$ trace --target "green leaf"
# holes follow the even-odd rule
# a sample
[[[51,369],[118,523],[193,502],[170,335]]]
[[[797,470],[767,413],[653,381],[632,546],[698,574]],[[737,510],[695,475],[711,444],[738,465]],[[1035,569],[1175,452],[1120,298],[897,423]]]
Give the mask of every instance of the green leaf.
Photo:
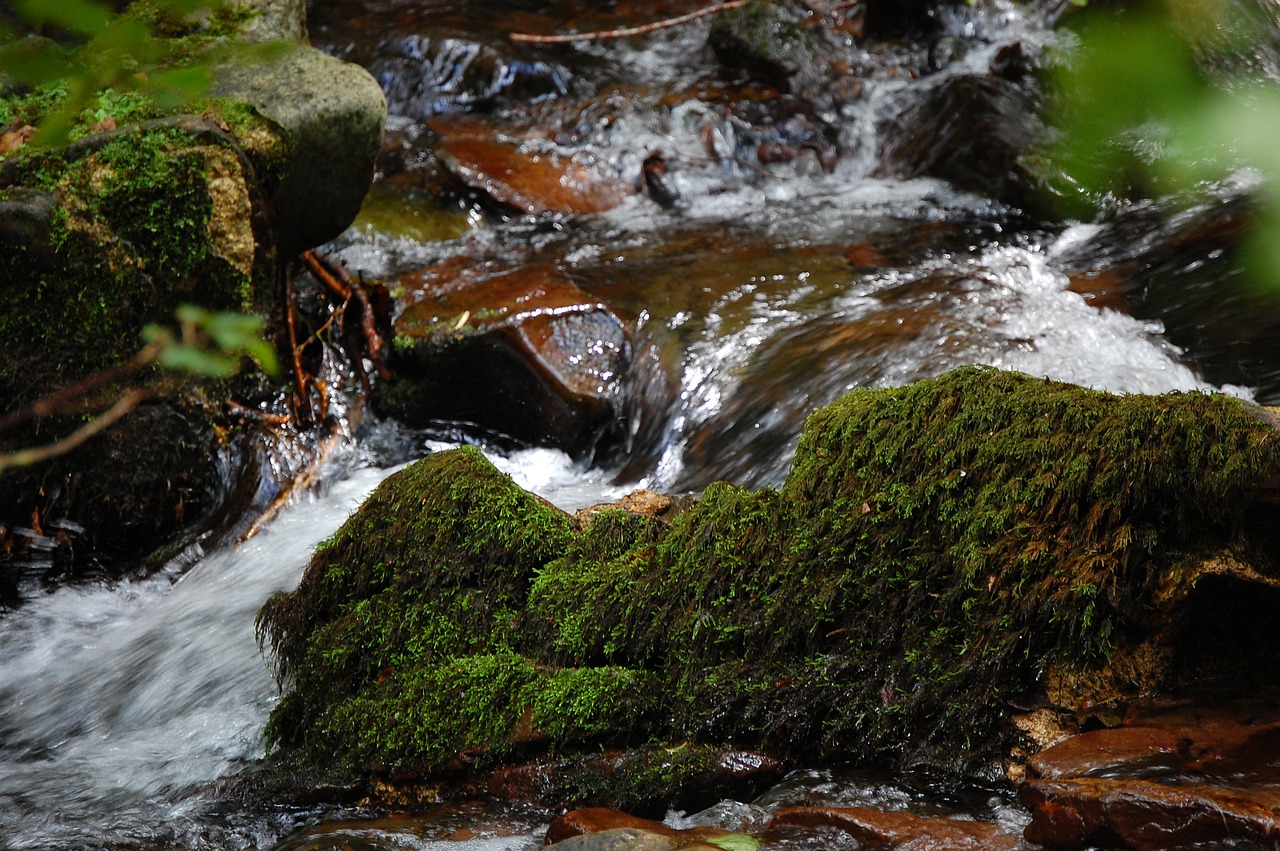
[[[182,371],[205,377],[224,378],[234,375],[239,369],[239,359],[223,354],[209,351],[196,346],[176,343],[164,348],[156,362],[168,369]]]
[[[707,843],[728,851],[754,851],[762,847],[762,842],[754,837],[744,834],[728,834],[722,836],[706,839]]]
[[[113,17],[112,9],[108,5],[92,0],[16,0],[14,5],[21,16],[30,23],[52,25],[70,32],[86,36],[94,36],[106,29]]]

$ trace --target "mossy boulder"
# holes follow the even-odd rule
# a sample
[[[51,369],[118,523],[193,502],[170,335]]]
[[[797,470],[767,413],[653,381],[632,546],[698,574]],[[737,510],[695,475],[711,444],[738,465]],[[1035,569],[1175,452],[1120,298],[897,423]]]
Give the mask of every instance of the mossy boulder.
[[[282,314],[280,275],[293,253],[332,237],[353,219],[370,181],[385,109],[380,90],[365,71],[294,43],[271,50],[244,47],[219,78],[224,87],[234,77],[241,87],[223,96],[163,104],[140,91],[103,89],[74,117],[65,140],[42,146],[48,119],[92,78],[50,82],[33,88],[8,87],[0,101],[0,284],[7,309],[0,316],[0,420],[59,390],[84,399],[84,409],[27,417],[0,432],[0,452],[51,444],[64,438],[125,394],[147,393],[137,411],[68,455],[30,467],[0,470],[0,593],[12,592],[13,560],[54,545],[61,556],[132,560],[152,552],[174,533],[222,524],[219,517],[247,509],[257,475],[254,424],[223,413],[235,401],[241,411],[282,395],[283,387],[250,369],[234,380],[180,380],[173,374],[127,366],[143,346],[142,331],[151,324],[173,325],[179,305],[276,319]],[[146,55],[164,56],[165,66],[207,71],[233,38],[299,38],[304,4],[295,0],[243,0],[215,14],[186,18],[166,16],[149,3],[120,4]],[[261,68],[283,79],[275,92],[264,92]],[[278,90],[287,90],[292,111],[274,108]],[[338,90],[361,106],[337,110]],[[245,498],[237,510],[227,503],[236,493]],[[274,66],[253,62],[274,55]]]
[[[277,310],[279,258],[264,196],[284,145],[267,122],[238,104],[209,102],[200,114],[158,117],[145,108],[128,116],[130,125],[80,136],[61,148],[22,148],[0,161],[5,185],[0,194],[15,212],[11,227],[0,227],[0,286],[7,309],[0,316],[0,412],[13,413],[45,396],[130,361],[143,347],[142,330],[149,324],[173,325],[176,308],[187,303],[210,310],[273,315]],[[6,551],[22,556],[29,542],[52,538],[51,528],[74,529],[66,554],[132,557],[149,551],[175,531],[212,516],[228,491],[227,474],[241,465],[220,411],[228,397],[248,402],[267,390],[261,376],[248,374],[235,382],[178,382],[154,370],[122,370],[120,379],[82,393],[89,416],[139,388],[151,394],[134,414],[69,455],[30,467],[3,470],[4,496],[0,500],[0,536]],[[65,414],[35,419],[0,433],[0,451],[44,445],[66,437],[85,422],[84,417]]]
[[[810,761],[884,760],[956,773],[988,772],[1015,739],[1013,708],[1054,693],[1067,711],[1145,691],[1213,685],[1250,691],[1266,688],[1280,642],[1267,637],[1269,618],[1252,603],[1261,598],[1280,609],[1280,567],[1274,559],[1274,507],[1250,496],[1280,470],[1280,433],[1269,413],[1234,398],[1197,393],[1123,397],[985,368],[968,368],[903,388],[855,391],[811,416],[784,488],[753,491],[717,483],[670,521],[610,509],[594,513],[582,528],[508,481],[472,449],[431,456],[390,479],[315,556],[298,590],[272,598],[259,616],[260,632],[276,653],[286,694],[270,723],[270,740],[294,757],[397,778],[486,767],[549,749],[561,754],[613,745],[752,746]],[[1246,641],[1204,634],[1194,595],[1228,552],[1238,565],[1213,596],[1214,612],[1237,610],[1261,621]],[[1162,654],[1163,663],[1139,671],[1131,662]],[[1072,679],[1077,689],[1051,688],[1050,677]],[[582,802],[605,797],[584,789]]]

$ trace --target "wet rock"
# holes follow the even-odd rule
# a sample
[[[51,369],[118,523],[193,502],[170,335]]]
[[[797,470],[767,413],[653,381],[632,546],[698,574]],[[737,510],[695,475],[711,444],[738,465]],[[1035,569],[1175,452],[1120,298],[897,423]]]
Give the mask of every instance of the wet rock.
[[[812,36],[798,26],[789,8],[774,0],[752,0],[747,5],[718,14],[709,31],[708,41],[721,65],[744,72],[752,79],[775,86],[786,93],[807,89],[814,74],[812,64],[816,47]]]
[[[1031,781],[1019,790],[1024,803],[1032,812],[1033,820],[1024,833],[1027,840],[1052,849],[1084,849],[1099,846],[1140,851],[1164,851],[1171,848],[1214,847],[1274,847],[1280,840],[1280,789],[1260,787],[1241,789],[1201,786],[1191,789],[1146,781],[1079,778],[1067,780]]]
[[[1097,844],[1128,849],[1184,847],[1232,842],[1272,844],[1280,837],[1280,708],[1271,703],[1237,702],[1211,706],[1193,704],[1170,708],[1132,706],[1121,726],[1091,731],[1065,739],[1027,760],[1028,779],[1019,792],[1033,816],[1026,838],[1051,848],[1082,848]]]
[[[783,777],[788,766],[776,757],[757,752],[680,744],[672,748],[646,747],[502,768],[492,774],[485,789],[492,797],[551,808],[584,807],[610,812],[626,811],[630,818],[661,818],[670,807],[696,811],[725,798],[750,799]]]
[[[630,345],[620,320],[602,303],[583,292],[555,270],[545,267],[471,273],[454,263],[401,279],[402,296],[407,305],[395,322],[397,356],[393,363],[397,382],[380,389],[374,403],[380,411],[418,426],[444,421],[469,423],[523,442],[560,448],[580,457],[589,455],[619,428],[623,416],[621,386],[628,365]]]
[[[276,185],[272,187],[271,200],[277,220],[282,253],[286,255],[324,243],[340,234],[355,218],[373,177],[373,167],[381,144],[386,105],[381,89],[366,70],[308,47],[299,47],[272,61],[220,67],[213,90],[217,95],[247,102],[277,125],[289,148]]]
[[[364,59],[366,65],[384,88],[392,114],[424,119],[439,115],[498,107],[504,104],[534,102],[550,97],[567,95],[585,87],[565,65],[549,60],[518,55],[507,40],[491,43],[442,34],[438,36],[412,34],[380,45],[375,55]]]
[[[474,122],[438,119],[431,125],[439,137],[435,145],[436,154],[447,169],[464,185],[481,194],[502,209],[530,215],[547,213],[584,214],[602,212],[617,206],[634,192],[634,187],[587,159],[576,158],[553,149],[531,150],[498,139],[495,133]]]
[[[1012,205],[1033,216],[1046,214],[1038,179],[1028,172],[1020,159],[1043,132],[1035,114],[1035,99],[1025,88],[996,77],[959,76],[948,79],[886,126],[877,175],[910,178],[926,176],[947,180],[959,189],[975,192]]]
[[[926,817],[899,811],[884,811],[869,807],[806,807],[783,807],[775,811],[768,825],[766,837],[771,841],[794,835],[818,831],[831,831],[854,840],[859,848],[908,849],[912,851],[959,851],[963,849],[990,849],[994,851],[1009,851],[1026,848],[1020,837],[1003,832],[998,826],[989,823],[936,817]]]
[[[590,807],[572,810],[557,818],[549,825],[546,836],[546,844],[554,844],[570,837],[601,832],[614,829],[629,828],[665,836],[673,836],[677,831],[658,821],[640,818],[612,808],[600,807]]]
[[[564,851],[672,851],[680,846],[668,836],[631,827],[622,827],[596,833],[572,836],[549,846]]]
[[[136,357],[147,324],[173,325],[175,309],[184,302],[214,311],[270,312],[277,303],[277,257],[261,175],[283,144],[266,120],[235,117],[229,107],[226,115],[212,108],[205,116],[171,116],[131,128],[93,134],[34,160],[6,160],[8,222],[0,228],[1,292],[9,309],[0,325],[0,412],[13,413],[40,398]],[[170,535],[212,519],[236,487],[227,480],[250,468],[240,456],[246,434],[222,417],[222,403],[232,393],[246,400],[265,390],[258,375],[238,382],[167,382],[153,372],[126,369],[97,388],[89,411],[102,411],[130,394],[142,394],[132,415],[70,454],[25,468],[4,470],[0,517],[0,545],[8,556],[37,555],[29,545],[59,536],[43,532],[65,523],[78,530],[57,551],[53,572],[74,574],[96,563],[145,555]],[[0,451],[43,446],[69,436],[86,423],[66,410],[63,416],[35,418],[12,424],[0,438]]]
[[[865,0],[863,15],[864,32],[870,38],[887,38],[924,35],[936,31],[940,23],[937,10],[949,5],[958,5],[958,0]]]
[[[810,416],[783,488],[751,491],[719,482],[668,522],[622,511],[600,511],[585,529],[521,492],[470,449],[424,459],[387,482],[314,557],[297,591],[271,599],[259,622],[279,650],[281,674],[293,685],[272,717],[270,735],[301,758],[343,762],[412,778],[501,763],[542,742],[567,758],[553,770],[531,773],[540,800],[607,804],[640,814],[708,788],[728,741],[816,760],[862,757],[985,777],[1018,735],[1008,716],[1012,702],[1038,691],[1079,712],[1106,688],[1120,701],[1140,691],[1207,686],[1238,693],[1270,688],[1279,641],[1263,634],[1280,608],[1273,562],[1274,512],[1253,514],[1242,496],[1280,471],[1280,432],[1264,412],[1237,399],[1204,394],[1114,395],[975,366],[902,388],[855,391]],[[657,742],[604,761],[600,742]],[[1206,562],[1203,552],[1259,553],[1250,563]],[[1221,629],[1234,619],[1255,625],[1247,635]],[[449,696],[467,694],[465,713]]]

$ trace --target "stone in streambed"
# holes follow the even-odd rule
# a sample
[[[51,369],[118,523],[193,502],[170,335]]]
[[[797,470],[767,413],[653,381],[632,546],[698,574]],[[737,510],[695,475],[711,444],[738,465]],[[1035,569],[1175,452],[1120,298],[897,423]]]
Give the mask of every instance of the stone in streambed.
[[[283,254],[289,255],[331,240],[352,224],[371,183],[386,114],[386,101],[378,84],[362,67],[340,60],[307,46],[293,46],[280,56],[264,62],[219,67],[213,93],[250,104],[278,127],[289,148],[283,173],[271,194]]]
[[[837,807],[799,806],[780,808],[774,812],[765,836],[770,842],[820,831],[831,831],[855,840],[858,848],[909,849],[913,851],[962,851],[968,849],[987,851],[1012,851],[1026,847],[1020,837],[1004,832],[996,825],[984,822],[936,817],[926,817],[899,811],[884,811],[869,807]]]
[[[549,846],[560,851],[673,851],[680,846],[669,836],[632,827],[622,827],[595,833],[572,836]]]
[[[886,124],[877,175],[908,179],[925,176],[946,180],[959,189],[978,193],[1020,208],[1028,214],[1044,214],[1046,197],[1037,177],[1028,172],[1021,159],[1042,136],[1043,128],[1035,116],[1034,95],[1021,85],[997,77],[957,76],[942,83],[928,95]]]
[[[442,118],[431,121],[431,128],[440,136],[434,147],[436,155],[448,170],[465,186],[479,193],[497,207],[529,215],[549,213],[580,214],[604,212],[617,206],[635,192],[635,188],[593,162],[552,150],[534,152],[498,138],[496,132],[471,119]]]
[[[406,307],[395,321],[395,382],[379,389],[374,403],[379,411],[420,427],[441,421],[466,423],[525,443],[555,447],[578,456],[589,455],[602,442],[618,435],[622,420],[621,383],[627,371],[631,346],[621,322],[609,309],[550,267],[529,267],[496,271],[448,263],[401,279],[398,284]]]
[[[1093,777],[1028,782],[1019,790],[1023,802],[1032,812],[1032,821],[1024,833],[1027,840],[1052,849],[1085,849],[1099,846],[1137,851],[1165,851],[1170,848],[1215,847],[1275,847],[1280,841],[1280,791],[1273,786],[1242,789],[1209,786],[1185,787],[1140,780],[1115,780]]]
[[[1280,573],[1268,556],[1275,508],[1251,504],[1245,495],[1280,472],[1280,433],[1264,411],[1237,399],[1196,393],[1125,397],[973,366],[902,388],[855,391],[810,416],[784,487],[754,491],[717,483],[669,520],[606,509],[582,529],[565,515],[549,516],[473,452],[432,456],[388,481],[313,560],[297,592],[272,598],[259,619],[291,687],[272,717],[270,736],[292,754],[404,779],[527,760],[542,748],[569,760],[599,758],[602,747],[648,746],[651,758],[568,778],[553,790],[560,800],[592,805],[643,776],[639,805],[660,808],[677,776],[709,776],[727,742],[812,761],[878,759],[957,774],[989,772],[1018,737],[1009,715],[1019,700],[1051,690],[1050,702],[1075,710],[1146,691],[1209,685],[1238,692],[1269,688],[1280,643],[1272,633],[1280,595],[1266,591]],[[1239,569],[1205,552],[1253,553]],[[518,541],[528,558],[504,555]]]
[[[1052,848],[1082,848],[1101,843],[1128,849],[1158,849],[1233,842],[1273,843],[1280,835],[1280,708],[1273,704],[1248,702],[1214,706],[1193,706],[1155,711],[1132,710],[1121,726],[1091,731],[1067,739],[1030,758],[1020,796],[1033,814],[1027,838]]]

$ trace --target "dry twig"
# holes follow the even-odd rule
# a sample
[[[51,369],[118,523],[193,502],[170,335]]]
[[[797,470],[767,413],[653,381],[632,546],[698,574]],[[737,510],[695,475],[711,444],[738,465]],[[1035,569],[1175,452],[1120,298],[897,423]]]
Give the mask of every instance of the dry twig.
[[[546,44],[571,43],[576,41],[614,39],[643,35],[689,22],[708,15],[716,14],[745,6],[749,0],[728,0],[683,15],[633,27],[589,32],[548,35],[540,35],[524,33],[512,33],[508,35],[512,41],[525,43]]]

